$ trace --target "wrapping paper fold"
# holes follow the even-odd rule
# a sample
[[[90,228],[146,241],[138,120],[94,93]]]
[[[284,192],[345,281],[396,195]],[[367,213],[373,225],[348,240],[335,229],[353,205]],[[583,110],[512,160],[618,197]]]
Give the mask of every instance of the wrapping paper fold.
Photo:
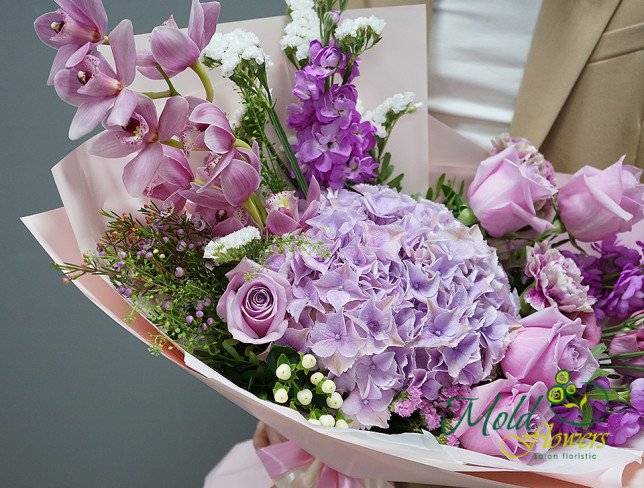
[[[557,486],[554,479],[545,480],[544,475],[563,481],[559,486],[574,486],[570,482],[593,487],[619,487],[625,465],[641,462],[642,449],[624,449],[604,448],[599,459],[590,463],[549,461],[527,466],[512,461],[439,445],[434,436],[417,434],[388,435],[371,432],[315,427],[294,411],[256,398],[179,348],[162,350],[164,356],[260,420],[266,423],[331,468],[352,477],[470,487]],[[121,181],[121,171],[127,159],[109,160],[89,155],[89,140],[54,167],[53,173],[64,207],[22,219],[25,224],[55,262],[80,262],[82,252],[92,249],[105,229],[105,222],[99,214],[100,209],[135,213],[144,202],[127,195]],[[366,107],[374,106],[393,93],[409,90],[421,94],[426,93],[427,79],[423,6],[375,9],[370,13],[384,18],[388,25],[385,39],[363,61],[361,68],[364,84],[359,90]],[[429,181],[444,171],[457,178],[471,179],[477,164],[485,155],[485,151],[432,118],[427,118],[422,111],[403,120],[392,138],[390,149],[398,170],[405,172],[406,192],[425,191]],[[155,327],[138,313],[130,324],[122,320],[130,311],[130,306],[105,279],[94,276],[86,276],[74,282],[81,292],[119,324],[147,344]],[[278,49],[278,40],[286,19],[278,17],[237,23],[222,24],[219,29],[224,32],[242,26],[258,35],[275,61],[270,76],[277,93],[281,111],[289,100],[290,71]],[[231,84],[212,73],[216,89],[216,102],[231,114],[236,108],[237,99]],[[200,93],[195,79],[180,75],[174,84],[183,94]],[[154,89],[154,82],[137,79],[133,89]],[[519,478],[537,480],[542,484],[517,484]],[[216,476],[231,476],[234,470],[230,465]],[[145,47],[147,36],[137,36],[137,47]],[[244,454],[245,447],[240,446],[235,456]],[[361,11],[352,11],[350,15],[361,15]]]

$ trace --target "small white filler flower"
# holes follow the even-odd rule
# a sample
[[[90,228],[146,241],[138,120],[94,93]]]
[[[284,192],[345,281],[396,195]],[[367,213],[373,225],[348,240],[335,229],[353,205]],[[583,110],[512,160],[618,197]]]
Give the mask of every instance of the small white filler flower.
[[[204,258],[212,260],[215,264],[219,265],[230,262],[242,259],[245,255],[247,246],[254,241],[260,239],[261,235],[257,227],[247,226],[226,236],[213,240],[206,245],[204,252]]]

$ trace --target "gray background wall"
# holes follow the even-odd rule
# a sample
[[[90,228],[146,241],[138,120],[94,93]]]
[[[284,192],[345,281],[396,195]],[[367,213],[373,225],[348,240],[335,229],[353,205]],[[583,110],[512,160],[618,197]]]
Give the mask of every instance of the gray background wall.
[[[149,356],[144,345],[122,330],[71,286],[61,285],[59,273],[51,268],[48,257],[17,218],[61,206],[49,169],[77,145],[67,139],[67,130],[75,109],[62,103],[45,81],[55,51],[40,43],[31,26],[37,15],[56,9],[53,0],[0,0],[2,24],[0,31],[0,169],[1,227],[0,278],[0,487],[201,487],[205,474],[236,443],[251,436],[255,421],[223,398],[164,359]],[[112,28],[123,18],[131,18],[137,33],[149,32],[172,12],[180,26],[187,25],[190,0],[104,0]],[[286,6],[282,0],[222,0],[221,22],[284,14]]]

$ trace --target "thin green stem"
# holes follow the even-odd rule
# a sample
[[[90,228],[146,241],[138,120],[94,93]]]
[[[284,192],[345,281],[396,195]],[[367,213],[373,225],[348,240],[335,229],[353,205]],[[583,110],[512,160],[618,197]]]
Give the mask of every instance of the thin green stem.
[[[625,364],[614,364],[610,366],[613,369],[621,369],[637,371],[643,371],[644,373],[644,367],[627,365]]]
[[[198,60],[190,68],[196,73],[203,85],[206,93],[206,100],[210,102],[214,101],[214,90],[211,82],[207,72],[203,64]]]
[[[622,353],[618,354],[609,356],[606,358],[615,359],[631,358],[644,356],[644,351],[638,351],[640,352]]]
[[[169,92],[171,93],[171,96],[180,95],[173,85],[169,77],[165,71],[161,66],[157,65],[157,69],[162,76],[163,78],[166,82],[169,88]]]
[[[272,125],[283,148],[287,160],[289,164],[290,168],[294,175],[298,186],[306,198],[308,191],[308,186],[293,152],[285,132],[274,108],[272,105],[267,108],[267,114]]]
[[[171,91],[172,90],[164,90],[166,91],[152,92],[143,92],[143,96],[144,95],[152,99],[158,99],[172,97],[173,95]]]

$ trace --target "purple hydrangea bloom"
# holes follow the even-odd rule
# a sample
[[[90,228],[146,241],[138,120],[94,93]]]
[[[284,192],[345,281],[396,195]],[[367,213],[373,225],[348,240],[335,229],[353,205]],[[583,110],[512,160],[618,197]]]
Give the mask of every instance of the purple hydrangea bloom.
[[[362,426],[385,426],[391,413],[388,407],[392,399],[406,389],[411,400],[417,391],[428,401],[439,400],[441,388],[475,384],[487,377],[502,358],[510,339],[510,331],[517,323],[517,298],[511,293],[507,278],[499,264],[494,250],[488,246],[478,229],[465,227],[442,205],[424,200],[417,201],[390,188],[356,184],[354,191],[332,190],[321,197],[319,213],[307,221],[310,228],[303,233],[313,242],[321,242],[331,254],[320,257],[308,249],[297,249],[283,260],[276,260],[275,269],[286,275],[296,299],[288,305],[288,313],[297,318],[282,341],[304,352],[311,351],[320,357],[320,365],[329,370],[340,391],[350,395],[342,409]],[[420,408],[415,402],[399,407],[401,411]],[[427,409],[428,422],[434,418]]]

